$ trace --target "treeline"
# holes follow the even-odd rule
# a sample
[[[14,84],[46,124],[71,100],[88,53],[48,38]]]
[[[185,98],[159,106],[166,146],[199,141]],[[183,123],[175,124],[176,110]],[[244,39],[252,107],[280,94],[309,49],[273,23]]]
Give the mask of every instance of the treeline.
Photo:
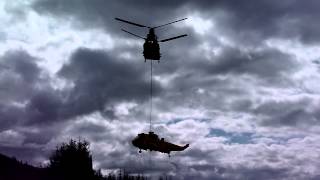
[[[103,175],[100,170],[94,170],[92,164],[92,156],[89,150],[89,144],[86,140],[80,141],[70,140],[68,143],[64,143],[60,146],[52,153],[50,157],[50,161],[47,167],[34,167],[18,161],[13,158],[9,158],[4,156],[0,156],[0,169],[1,167],[0,176],[0,180],[19,180],[23,179],[42,180],[144,180],[151,179],[146,176],[142,175],[132,175],[128,174],[125,170],[120,170],[116,173],[110,173],[107,175]],[[159,180],[173,179],[166,177],[159,177]]]
[[[104,180],[148,180],[151,179],[147,177],[142,175],[138,175],[132,176],[128,174],[125,170],[119,170],[117,174],[113,174],[111,173],[108,175],[104,177],[101,178]],[[159,180],[172,180],[172,179],[171,175],[169,178],[169,176],[165,176],[163,177],[159,177]]]
[[[142,175],[140,175],[132,176],[125,172],[125,170],[119,170],[117,174],[110,173],[106,176],[102,178],[105,180],[147,180],[148,178]]]
[[[124,170],[121,170],[116,174],[111,173],[106,176],[102,175],[101,170],[94,170],[92,166],[92,156],[89,150],[89,144],[86,140],[80,141],[71,140],[67,143],[64,143],[54,151],[50,158],[50,163],[48,167],[47,167],[49,175],[51,180],[57,180],[55,179],[64,180],[69,180],[73,179],[78,180],[78,179],[91,180],[145,180],[148,178],[140,174],[135,176],[127,174]]]

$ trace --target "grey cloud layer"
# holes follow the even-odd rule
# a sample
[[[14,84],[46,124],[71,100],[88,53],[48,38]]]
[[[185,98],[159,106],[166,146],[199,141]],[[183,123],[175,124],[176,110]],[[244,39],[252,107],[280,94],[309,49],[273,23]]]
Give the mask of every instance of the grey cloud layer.
[[[101,51],[94,51],[83,49],[81,49],[74,53],[69,64],[63,66],[58,74],[73,83],[75,84],[70,93],[67,104],[72,109],[68,109],[66,112],[78,114],[87,114],[96,110],[103,111],[106,105],[114,102],[123,101],[135,101],[142,102],[147,98],[146,94],[149,81],[148,81],[144,75],[145,72],[136,64],[123,63],[119,60],[111,58],[105,53]],[[156,83],[155,87],[158,87]]]
[[[156,25],[194,13],[200,14],[202,18],[212,20],[216,31],[210,32],[204,36],[198,34],[191,28],[187,27],[158,30],[162,38],[178,33],[189,33],[189,38],[162,45],[163,61],[155,66],[155,74],[160,76],[160,80],[155,80],[155,118],[158,123],[157,130],[171,138],[193,140],[193,145],[188,152],[176,156],[176,166],[165,167],[166,161],[155,165],[154,169],[147,172],[176,173],[176,178],[197,179],[254,179],[258,177],[266,179],[306,179],[317,178],[318,174],[307,170],[319,166],[316,162],[310,161],[317,152],[317,146],[306,135],[320,118],[317,108],[317,99],[303,96],[293,100],[276,93],[277,101],[272,93],[282,90],[295,90],[299,88],[293,76],[303,68],[303,64],[293,55],[265,45],[264,41],[272,38],[289,39],[296,39],[306,44],[315,44],[319,42],[318,1],[303,2],[296,0],[273,1],[265,0],[240,2],[235,0],[225,1],[146,1],[110,1],[96,0],[88,1],[38,0],[31,7],[40,15],[60,18],[61,22],[71,21],[76,29],[81,29],[90,32],[91,29],[102,28],[117,41],[118,36],[128,37],[118,30],[123,26],[114,21],[114,17],[121,17],[148,25]],[[117,57],[123,52],[137,53],[139,47],[128,48],[121,45],[110,51],[80,48],[73,52],[54,78],[58,78],[68,84],[68,88],[56,89],[52,84],[53,79],[36,63],[42,59],[34,57],[23,51],[11,51],[1,57],[0,65],[10,67],[0,71],[0,100],[0,131],[12,130],[24,138],[23,145],[15,147],[0,147],[2,151],[31,160],[37,158],[37,153],[44,155],[48,151],[44,147],[65,135],[72,137],[82,136],[92,141],[93,150],[100,167],[106,169],[127,168],[137,172],[144,172],[144,168],[131,168],[141,165],[135,154],[135,150],[130,145],[130,140],[146,122],[146,107],[149,90],[148,72],[142,58],[126,60]],[[224,127],[241,118],[245,119],[250,127],[257,128],[249,132],[257,139],[238,145],[234,142],[218,141],[216,137],[206,137],[213,123],[224,123],[221,128],[226,132],[231,130]],[[289,142],[293,132],[282,131],[289,140],[279,142],[271,137],[263,137],[255,131],[265,128],[270,131],[284,127],[297,128],[304,137],[296,141],[299,147]],[[115,112],[115,105],[134,101],[137,105],[128,115],[118,116]],[[208,58],[197,48],[205,42],[222,50]],[[102,113],[103,119],[95,124],[80,121],[94,113]],[[204,128],[197,123],[184,126],[179,124],[179,117],[182,123],[186,118],[203,119]],[[233,45],[227,45],[220,41],[219,37],[226,37],[232,41]],[[284,157],[287,153],[298,151],[299,157]],[[200,117],[191,113],[198,110],[206,112]],[[160,117],[166,113],[170,115],[168,122]],[[230,158],[235,157],[233,167],[229,167]],[[28,150],[43,147],[34,154]],[[271,166],[276,162],[282,166]],[[126,28],[134,30],[129,24]],[[169,124],[177,125],[176,129]],[[20,149],[27,146],[26,151]]]
[[[144,72],[133,64],[131,65],[120,63],[110,57],[105,53],[99,50],[79,49],[73,55],[70,60],[70,63],[63,66],[59,73],[60,78],[64,79],[69,83],[75,85],[71,88],[59,90],[52,87],[50,77],[36,64],[37,58],[33,57],[22,51],[15,51],[7,52],[2,58],[2,63],[10,68],[1,72],[1,76],[0,83],[3,88],[0,93],[1,99],[0,108],[1,116],[0,118],[1,130],[13,130],[19,134],[26,144],[36,144],[41,146],[45,145],[60,132],[64,123],[68,120],[76,117],[89,114],[99,110],[107,117],[115,117],[113,108],[115,102],[129,101],[143,103],[148,96],[146,95],[148,83],[144,76]],[[156,82],[155,84],[156,90],[154,95],[157,95],[161,88]],[[28,156],[27,160],[32,160],[32,156]],[[6,152],[4,146],[2,149]],[[20,146],[15,148],[21,149]]]
[[[154,23],[165,22],[169,19],[184,16],[188,13],[193,12],[201,12],[210,18],[217,19],[216,24],[218,28],[229,36],[243,43],[247,44],[251,42],[256,44],[268,38],[289,38],[298,39],[305,43],[318,43],[320,35],[318,31],[319,27],[317,20],[320,15],[318,10],[319,2],[315,0],[304,2],[296,0],[272,1],[265,0],[240,2],[235,0],[223,1],[209,1],[205,0],[197,1],[163,1],[159,2],[141,1],[137,2],[127,1],[104,1],[100,0],[86,1],[64,1],[60,0],[56,1],[48,0],[43,1],[38,1],[34,4],[34,8],[40,13],[57,15],[63,17],[75,17],[80,24],[85,23],[84,27],[89,24],[93,27],[104,27],[109,30],[114,30],[113,16],[119,16],[130,19],[134,16],[136,21],[150,25]]]
[[[50,80],[35,62],[36,58],[32,57],[25,52],[9,52],[3,57],[4,61],[10,69],[4,72],[1,79],[1,86],[5,88],[2,92],[2,103],[3,119],[1,122],[8,122],[9,117],[15,117],[11,122],[16,120],[27,124],[53,122],[91,113],[95,111],[104,111],[108,105],[112,105],[114,102],[131,101],[143,102],[148,96],[146,95],[149,81],[145,78],[144,73],[136,64],[126,64],[111,58],[105,53],[99,50],[79,49],[72,56],[69,63],[63,66],[58,73],[60,77],[67,81],[68,84],[74,84],[73,87],[61,90],[54,89],[50,84]],[[160,90],[160,86],[155,82],[155,96]],[[14,106],[15,102],[23,105],[18,105]]]

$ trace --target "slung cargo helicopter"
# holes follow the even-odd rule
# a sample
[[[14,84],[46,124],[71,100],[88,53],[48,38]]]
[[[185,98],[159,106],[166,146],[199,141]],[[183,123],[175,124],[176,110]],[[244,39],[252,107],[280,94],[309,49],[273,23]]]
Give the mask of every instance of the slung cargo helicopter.
[[[164,138],[159,139],[158,135],[152,132],[147,133],[149,134],[143,134],[145,133],[138,134],[138,135],[133,141],[132,139],[132,144],[136,147],[140,149],[139,152],[140,153],[142,152],[141,149],[145,150],[156,151],[164,153],[167,153],[169,156],[170,158],[170,152],[173,151],[182,151],[189,147],[189,144],[184,145],[186,146],[181,146],[173,144],[164,140]]]
[[[137,37],[145,40],[143,47],[143,54],[146,62],[147,59],[152,60],[158,60],[159,63],[161,55],[160,52],[160,48],[158,42],[164,42],[187,36],[187,34],[185,34],[169,38],[161,40],[158,41],[157,37],[155,33],[155,29],[158,28],[171,24],[188,19],[186,18],[185,18],[178,20],[165,24],[159,26],[151,27],[139,24],[122,19],[118,18],[115,18],[116,20],[133,25],[140,27],[144,27],[149,29],[149,33],[148,33],[146,38],[140,36],[123,29],[120,29],[123,31],[127,33]]]

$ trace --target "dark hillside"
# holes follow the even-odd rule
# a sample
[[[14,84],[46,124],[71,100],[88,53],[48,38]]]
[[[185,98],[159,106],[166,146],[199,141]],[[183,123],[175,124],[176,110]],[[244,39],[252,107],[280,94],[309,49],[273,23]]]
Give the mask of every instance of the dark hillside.
[[[20,162],[18,161],[14,158],[10,158],[4,155],[0,154],[0,179],[3,180],[25,180],[23,179],[41,180],[45,179],[45,171],[47,171],[43,168],[40,168],[34,167],[25,163]]]

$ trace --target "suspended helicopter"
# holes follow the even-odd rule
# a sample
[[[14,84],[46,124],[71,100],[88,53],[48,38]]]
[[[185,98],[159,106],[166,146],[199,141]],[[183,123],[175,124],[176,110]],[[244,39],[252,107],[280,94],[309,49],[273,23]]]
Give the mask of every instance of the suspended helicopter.
[[[161,55],[160,52],[160,47],[158,42],[165,42],[176,39],[181,38],[187,36],[187,34],[185,34],[169,38],[161,40],[158,41],[158,39],[155,33],[155,29],[158,28],[165,26],[181,21],[188,19],[186,18],[185,18],[178,20],[165,24],[159,26],[151,27],[139,24],[133,22],[118,18],[115,18],[116,20],[133,25],[140,27],[144,27],[149,29],[149,33],[148,33],[146,38],[140,36],[130,32],[124,29],[120,29],[123,31],[129,34],[134,36],[145,40],[143,47],[143,54],[146,62],[147,59],[152,60],[157,60],[159,63]]]
[[[157,136],[154,132],[150,132],[147,134],[143,134],[145,133],[138,134],[138,136],[132,140],[132,144],[136,147],[140,149],[139,152],[140,153],[142,152],[141,149],[145,150],[156,151],[163,153],[167,153],[169,156],[170,158],[170,152],[173,151],[182,151],[189,147],[189,144],[184,145],[186,146],[181,146],[173,144],[164,140],[164,138],[159,139],[158,134]]]

